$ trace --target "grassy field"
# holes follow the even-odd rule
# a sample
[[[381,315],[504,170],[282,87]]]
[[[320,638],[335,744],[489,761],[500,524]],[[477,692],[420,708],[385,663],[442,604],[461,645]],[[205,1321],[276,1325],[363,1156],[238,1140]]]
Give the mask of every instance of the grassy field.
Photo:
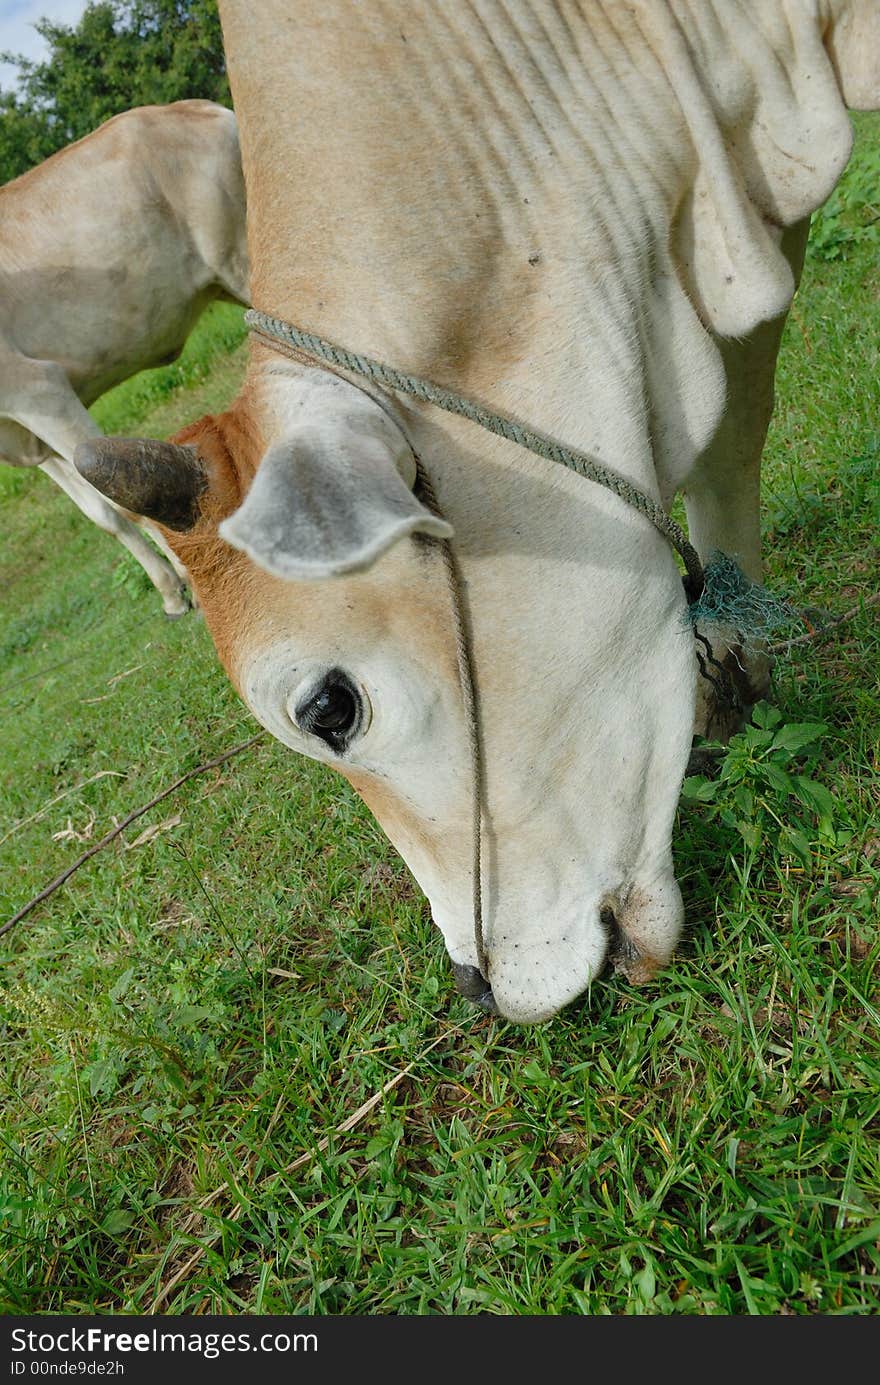
[[[369,815],[342,780],[265,738],[250,750],[189,783],[130,828],[1,941],[0,1307],[7,1313],[876,1314],[880,1308],[880,1062],[877,983],[880,864],[880,637],[874,596],[880,564],[880,120],[862,118],[855,162],[815,231],[803,286],[787,327],[766,470],[765,510],[770,579],[806,607],[856,614],[829,637],[780,656],[771,708],[729,748],[720,779],[687,783],[674,841],[690,927],[675,962],[653,987],[637,991],[609,975],[553,1022],[524,1030],[478,1014],[453,992],[450,970],[424,901]],[[190,769],[251,736],[257,728],[226,683],[198,616],[169,624],[139,569],[40,475],[0,469],[5,539],[0,557],[1,922],[126,814]],[[160,435],[232,397],[245,364],[240,317],[230,308],[213,310],[176,366],[129,383],[94,409],[104,428]]]

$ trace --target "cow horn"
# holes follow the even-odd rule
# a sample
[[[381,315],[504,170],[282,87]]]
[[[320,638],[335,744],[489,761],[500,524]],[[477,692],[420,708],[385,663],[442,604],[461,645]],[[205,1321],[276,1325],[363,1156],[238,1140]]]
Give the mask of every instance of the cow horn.
[[[195,447],[150,439],[107,437],[95,437],[81,443],[75,448],[74,463],[78,472],[94,487],[119,506],[135,514],[155,520],[172,530],[185,531],[193,527],[198,517],[198,496],[208,487],[205,468]]]

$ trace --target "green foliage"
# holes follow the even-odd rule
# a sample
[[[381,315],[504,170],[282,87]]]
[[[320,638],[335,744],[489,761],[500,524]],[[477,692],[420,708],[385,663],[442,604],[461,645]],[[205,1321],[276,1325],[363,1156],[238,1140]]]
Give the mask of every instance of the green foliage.
[[[28,472],[23,468],[13,467],[5,463],[0,463],[0,502],[7,498],[21,495],[25,490],[28,483]]]
[[[84,136],[113,115],[135,106],[199,97],[230,104],[220,26],[215,0],[92,0],[75,27],[42,20],[35,27],[50,46],[50,56],[40,63],[12,54],[3,54],[4,60],[16,63],[20,74],[18,91],[0,93],[0,182],[6,182],[69,143]]]
[[[130,553],[124,550],[114,568],[111,580],[111,587],[114,592],[121,592],[133,597],[149,591],[152,584],[143,567]]]
[[[766,850],[796,859],[808,869],[818,848],[843,844],[849,835],[835,832],[835,802],[827,787],[805,772],[819,765],[822,742],[829,728],[823,723],[784,724],[779,710],[763,702],[753,710],[753,723],[730,739],[717,779],[694,775],[685,779],[681,795],[686,802],[704,804],[708,820],[716,819],[736,831],[753,854]]]
[[[778,543],[796,538],[801,542],[831,549],[836,544],[862,555],[861,560],[867,567],[875,565],[880,554],[880,434],[868,433],[858,455],[833,461],[829,459],[828,474],[816,478],[817,483],[797,484],[791,490],[767,495],[764,508],[766,533],[772,541]],[[820,628],[829,613],[814,609],[810,614],[814,623]],[[864,402],[865,411],[872,406],[871,391],[865,391]]]
[[[833,262],[848,256],[857,245],[874,246],[880,243],[880,145],[868,141],[856,143],[849,165],[828,200],[813,214],[807,252],[815,260]]]

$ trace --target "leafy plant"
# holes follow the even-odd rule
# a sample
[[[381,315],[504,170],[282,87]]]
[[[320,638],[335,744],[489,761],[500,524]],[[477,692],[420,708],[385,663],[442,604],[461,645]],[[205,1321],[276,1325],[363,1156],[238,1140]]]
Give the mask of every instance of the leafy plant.
[[[840,844],[841,838],[835,827],[835,801],[829,790],[810,773],[819,764],[822,742],[829,728],[822,722],[784,723],[779,710],[763,702],[753,711],[753,723],[731,739],[717,779],[691,775],[683,781],[682,798],[705,806],[710,818],[715,818],[738,833],[748,848],[755,853],[768,849],[796,859],[809,869],[817,846]]]
[[[850,163],[834,191],[824,205],[813,214],[807,252],[812,259],[832,262],[848,256],[856,244],[880,239],[880,150],[877,146],[866,143],[857,145]]]
[[[114,568],[111,579],[111,586],[113,590],[123,592],[133,597],[143,595],[151,589],[150,580],[145,571],[134,557],[127,552],[123,552]]]

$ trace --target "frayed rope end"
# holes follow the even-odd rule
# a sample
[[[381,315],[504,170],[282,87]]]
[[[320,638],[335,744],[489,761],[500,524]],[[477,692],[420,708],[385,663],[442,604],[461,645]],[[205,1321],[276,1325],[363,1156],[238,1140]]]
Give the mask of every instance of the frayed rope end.
[[[699,598],[688,606],[685,620],[693,627],[722,627],[736,632],[738,642],[746,652],[758,646],[772,634],[799,628],[803,623],[796,609],[785,599],[775,595],[746,576],[734,558],[715,550],[704,568],[704,588]]]

